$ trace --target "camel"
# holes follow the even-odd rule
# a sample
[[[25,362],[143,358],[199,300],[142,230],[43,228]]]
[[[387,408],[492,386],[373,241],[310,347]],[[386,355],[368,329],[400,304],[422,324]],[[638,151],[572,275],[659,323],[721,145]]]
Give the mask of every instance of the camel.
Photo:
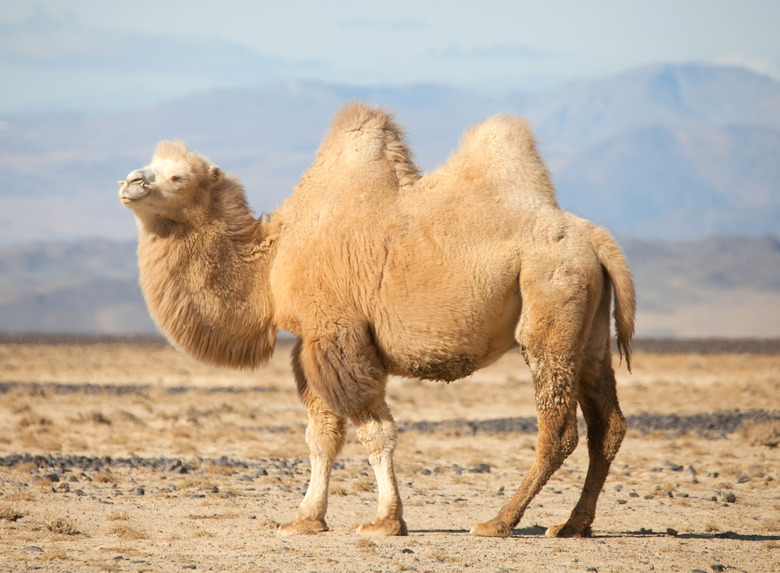
[[[457,150],[440,169],[421,175],[392,113],[360,103],[349,103],[337,114],[311,165],[290,197],[270,216],[254,217],[240,182],[180,142],[160,142],[150,164],[129,174],[118,192],[122,203],[134,211],[138,227],[140,284],[152,318],[174,346],[209,364],[253,369],[271,357],[279,328],[296,335],[291,365],[299,395],[309,417],[305,437],[310,449],[311,481],[294,519],[280,526],[279,535],[325,532],[331,466],[343,445],[347,420],[353,423],[375,473],[378,492],[377,518],[358,529],[361,535],[407,535],[393,461],[398,432],[384,396],[389,374],[448,382],[463,378],[518,346],[533,375],[539,435],[533,460],[517,491],[492,520],[473,526],[473,535],[509,537],[531,501],[578,443],[576,412],[578,403],[587,424],[589,465],[581,496],[566,522],[546,530],[551,537],[589,537],[598,497],[627,428],[618,403],[611,351],[610,316],[613,294],[617,347],[629,370],[635,310],[634,285],[622,251],[607,231],[559,208],[550,175],[537,151],[534,136],[524,119],[501,115],[489,118],[466,132]]]

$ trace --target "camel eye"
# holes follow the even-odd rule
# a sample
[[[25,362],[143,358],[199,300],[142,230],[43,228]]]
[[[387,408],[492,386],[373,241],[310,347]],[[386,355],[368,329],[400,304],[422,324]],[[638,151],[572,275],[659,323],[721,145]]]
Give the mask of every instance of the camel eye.
[[[171,183],[172,182],[175,183],[179,183],[183,181],[183,179],[181,176],[175,175],[170,178]]]

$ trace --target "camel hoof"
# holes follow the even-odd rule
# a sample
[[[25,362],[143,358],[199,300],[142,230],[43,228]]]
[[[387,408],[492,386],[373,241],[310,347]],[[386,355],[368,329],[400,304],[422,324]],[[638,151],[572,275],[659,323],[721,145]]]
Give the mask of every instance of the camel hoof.
[[[472,528],[470,532],[472,535],[484,537],[508,537],[512,535],[512,528],[505,523],[496,519],[489,521],[489,522],[478,524]]]
[[[588,525],[577,527],[568,523],[566,523],[561,525],[549,527],[546,532],[546,536],[550,537],[565,538],[586,538],[592,536],[592,528]]]
[[[278,535],[283,537],[295,535],[309,535],[323,532],[328,530],[327,523],[323,520],[295,520],[291,522],[281,525],[277,531]]]
[[[361,525],[358,529],[357,534],[365,536],[407,536],[408,532],[407,527],[403,519],[398,520],[382,519],[370,524]]]

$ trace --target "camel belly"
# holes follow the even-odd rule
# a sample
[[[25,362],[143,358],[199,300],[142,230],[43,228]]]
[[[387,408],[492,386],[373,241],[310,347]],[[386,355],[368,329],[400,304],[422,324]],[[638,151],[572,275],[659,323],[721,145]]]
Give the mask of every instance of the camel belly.
[[[511,292],[497,306],[486,313],[471,313],[464,309],[461,315],[448,309],[439,319],[419,320],[419,316],[397,316],[398,320],[375,331],[376,341],[389,372],[394,375],[449,382],[463,378],[494,362],[504,354],[516,347],[515,330],[520,314],[520,297],[518,292]]]

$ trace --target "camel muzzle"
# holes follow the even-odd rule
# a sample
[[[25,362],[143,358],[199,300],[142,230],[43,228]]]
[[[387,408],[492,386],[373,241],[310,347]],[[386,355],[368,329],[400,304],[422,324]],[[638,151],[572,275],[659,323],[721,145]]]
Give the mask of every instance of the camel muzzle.
[[[130,172],[125,181],[118,181],[117,183],[122,185],[118,194],[123,204],[127,204],[133,201],[141,199],[147,196],[151,193],[151,189],[148,185],[148,181],[142,172],[138,171]]]

